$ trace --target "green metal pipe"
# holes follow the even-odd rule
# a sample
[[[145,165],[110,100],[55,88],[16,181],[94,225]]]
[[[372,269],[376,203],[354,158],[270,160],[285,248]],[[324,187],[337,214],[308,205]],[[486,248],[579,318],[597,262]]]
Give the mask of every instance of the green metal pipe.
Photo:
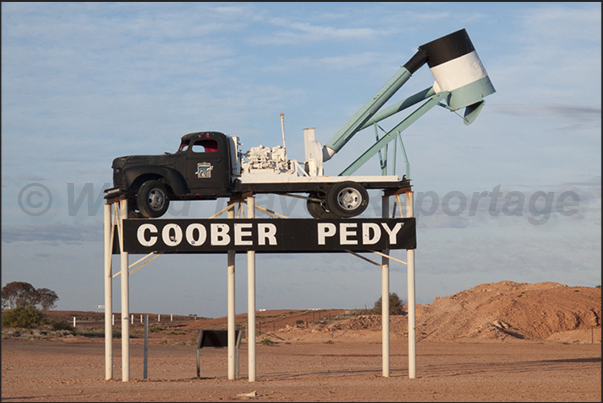
[[[410,176],[410,165],[406,152],[400,133],[398,133],[396,137],[399,139],[400,143],[403,153],[405,161],[406,174],[406,178],[408,179],[412,178]]]
[[[439,101],[449,95],[449,92],[440,92],[434,96],[414,111],[405,119],[385,135],[364,153],[344,170],[338,176],[348,176],[352,174],[379,151],[391,141],[395,139],[398,134],[407,128],[429,110],[436,105],[437,105]]]
[[[435,91],[432,86],[425,89],[383,110],[378,112],[361,127],[360,127],[359,131],[365,129],[371,125],[391,116],[432,96],[435,95]]]
[[[384,103],[388,101],[395,93],[412,75],[410,71],[405,67],[401,67],[395,75],[361,108],[343,125],[329,142],[324,146],[330,149],[328,152],[323,154],[323,160],[325,161],[338,151],[356,134]]]
[[[386,149],[385,156],[385,160],[383,157],[381,151],[379,151],[379,156],[380,166],[382,171],[382,175],[386,175],[387,169],[387,151]],[[378,141],[379,139],[378,130],[378,126],[376,123],[374,126],[375,136],[375,140]]]

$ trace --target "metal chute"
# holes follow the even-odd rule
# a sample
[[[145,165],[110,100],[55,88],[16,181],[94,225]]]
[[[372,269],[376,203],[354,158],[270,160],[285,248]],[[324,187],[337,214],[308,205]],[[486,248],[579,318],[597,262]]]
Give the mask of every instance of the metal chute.
[[[344,124],[327,144],[323,147],[322,160],[327,161],[335,154],[359,131],[418,103],[425,100],[427,101],[381,138],[339,175],[350,175],[432,107],[438,105],[443,106],[452,111],[465,108],[463,120],[466,125],[471,124],[478,116],[484,105],[483,98],[496,92],[485,70],[465,29],[457,31],[420,46],[418,50],[380,90]],[[381,111],[379,109],[411,78],[412,74],[426,64],[428,65],[435,81],[432,86],[409,97],[404,100]]]

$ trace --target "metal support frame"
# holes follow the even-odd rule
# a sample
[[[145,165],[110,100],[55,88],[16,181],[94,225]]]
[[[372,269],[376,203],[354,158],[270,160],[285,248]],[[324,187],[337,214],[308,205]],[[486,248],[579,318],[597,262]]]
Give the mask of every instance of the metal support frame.
[[[127,383],[130,379],[129,346],[129,275],[136,271],[162,254],[150,253],[129,266],[128,262],[129,257],[123,246],[123,220],[127,218],[127,200],[123,199],[104,205],[105,298],[105,380],[113,379],[112,322],[112,278],[121,274],[122,381]],[[382,276],[382,371],[384,377],[390,377],[389,298],[389,261],[392,260],[407,265],[408,287],[408,325],[409,379],[416,379],[416,338],[415,309],[414,250],[408,249],[406,263],[389,255],[389,250],[373,251],[382,257],[380,264],[352,251],[347,252],[381,268]],[[247,329],[249,382],[256,382],[256,290],[255,251],[248,251],[248,324]],[[228,380],[238,379],[235,362],[236,358],[235,306],[235,251],[229,251],[227,256],[228,298]],[[255,204],[254,194],[247,194],[240,200],[231,200],[224,209],[209,218],[215,218],[226,212],[230,220],[235,218],[237,205],[239,217],[245,217],[245,210],[241,207],[246,203],[248,218],[255,218],[255,209],[275,218],[290,218]],[[391,217],[396,217],[396,209],[398,205],[401,218],[403,215],[400,194],[406,194],[406,218],[414,217],[413,192],[408,188],[403,188],[393,193],[384,192],[382,199],[382,218],[389,218],[389,196],[396,195]],[[112,258],[114,239],[116,229],[119,237],[120,272],[112,275]],[[131,271],[129,269],[144,260],[148,260]]]
[[[113,224],[111,218],[111,205],[105,203],[104,208],[104,278],[105,298],[104,303],[105,313],[104,317],[105,325],[105,380],[109,380],[113,378],[113,359],[112,336],[112,257],[113,235]]]
[[[415,316],[416,312],[415,293],[415,249],[407,249],[407,278],[408,300],[408,337],[409,349],[408,353],[409,359],[409,379],[416,379],[416,323]],[[407,217],[414,217],[414,195],[412,191],[410,192],[406,192],[406,197]]]
[[[105,204],[104,209],[104,256],[105,320],[105,379],[110,381],[113,377],[112,316],[112,278],[121,273],[121,319],[122,357],[122,382],[128,382],[130,378],[129,351],[129,276],[128,253],[123,250],[123,220],[127,218],[128,205],[126,199],[121,199],[110,204]],[[114,240],[116,230],[119,238],[120,260],[120,272],[115,275],[112,274],[112,256]]]
[[[383,377],[390,377],[390,371],[389,305],[389,261],[392,260],[403,264],[407,266],[408,321],[408,345],[409,367],[409,379],[416,379],[416,322],[415,315],[416,311],[415,294],[414,250],[407,249],[407,263],[389,255],[389,251],[385,250],[383,252],[375,251],[372,252],[383,257],[380,264],[353,251],[345,251],[361,259],[381,268],[382,276],[382,371]],[[400,198],[400,194],[405,194],[406,200],[406,218],[410,218],[414,216],[414,210],[413,206],[414,202],[413,192],[406,187],[393,194],[396,198],[392,210],[392,218],[396,217],[396,206],[399,208],[400,217],[404,217]],[[389,199],[392,194],[384,194],[382,197],[382,218],[388,218],[389,214]]]
[[[438,105],[439,101],[447,96],[450,92],[442,92],[435,95],[419,107],[414,111],[379,140],[375,143],[351,164],[338,175],[341,176],[346,176],[351,175],[366,162],[391,141],[393,140],[402,132],[434,106]]]
[[[228,379],[233,381],[236,377],[235,348],[235,316],[236,318],[235,306],[235,251],[227,251],[227,270],[228,304],[228,324],[227,328],[228,334]],[[228,219],[235,219],[235,202],[231,201],[229,202]]]
[[[407,265],[407,283],[408,305],[408,346],[409,368],[409,379],[416,379],[416,331],[415,314],[416,310],[415,295],[414,249],[407,249],[407,263],[403,262],[390,256],[383,256],[383,275],[384,279],[389,275],[385,273],[386,260],[394,260]],[[414,196],[411,190],[406,189],[395,194],[395,203],[392,212],[392,217],[396,216],[396,204],[400,209],[400,216],[403,217],[400,198],[400,194],[405,194],[406,200],[406,218],[414,217]],[[383,195],[383,217],[386,218],[389,207],[389,196]],[[389,291],[383,285],[383,298],[389,300]],[[386,376],[386,360],[385,356],[386,352],[384,347],[384,360],[383,376]],[[387,304],[388,312],[387,318],[389,319],[389,303]],[[388,347],[387,354],[389,354],[389,338],[387,341]],[[389,357],[387,357],[387,364],[389,367]],[[389,333],[389,322],[386,329]],[[386,330],[385,324],[383,330],[384,334]],[[387,306],[383,303],[383,310]],[[376,251],[376,254],[384,255]],[[383,338],[385,346],[385,334]],[[389,374],[389,368],[387,368],[387,374]],[[382,319],[385,320],[385,315]]]
[[[248,332],[247,336],[248,342],[248,372],[249,382],[256,382],[256,306],[255,259],[255,251],[247,251],[248,267]],[[255,197],[252,195],[247,197],[248,218],[255,218]]]
[[[112,279],[121,275],[121,336],[122,358],[122,381],[127,383],[130,379],[130,363],[129,344],[131,319],[129,309],[129,276],[162,254],[153,252],[147,255],[130,265],[128,253],[124,251],[123,242],[123,221],[128,215],[128,203],[126,199],[121,199],[104,205],[104,255],[105,321],[105,380],[113,380],[113,335],[112,328],[114,324],[113,315],[112,290]],[[112,274],[112,258],[115,235],[119,241],[120,271]],[[128,270],[137,265],[140,264],[131,271]]]
[[[121,334],[122,356],[122,381],[127,383],[130,379],[129,340],[130,335],[129,290],[129,274],[128,253],[124,251],[123,240],[123,220],[127,218],[128,213],[128,203],[126,199],[120,199],[104,206],[104,259],[105,317],[105,380],[113,379],[112,322],[112,278],[121,273]],[[120,272],[112,275],[112,254],[116,230],[119,238],[120,262]]]
[[[389,261],[387,257],[382,256],[382,263],[381,267],[382,273],[382,371],[383,377],[390,377],[390,354],[389,319]],[[389,212],[389,196],[384,195],[382,198],[382,218],[388,218]],[[383,254],[389,254],[389,250],[384,250]]]
[[[402,152],[403,158],[404,156],[405,172],[406,178],[410,178],[410,163],[407,156],[404,144],[402,139],[401,132],[398,132],[396,137],[399,141]],[[381,150],[378,150],[379,160],[379,165],[381,169],[382,175],[387,175],[388,157],[388,146],[386,143],[385,148],[384,155],[382,155]],[[391,165],[392,167],[392,175],[396,175],[397,160],[398,146],[398,142],[395,138],[393,141],[393,151],[392,156],[393,160]],[[376,141],[379,141],[378,133],[378,129],[387,134],[383,128],[376,123],[374,125],[375,129]]]
[[[235,320],[236,315],[235,310],[235,259],[236,255],[234,251],[228,251],[228,319],[228,379],[233,380],[237,378],[238,374],[236,370],[236,341],[235,337],[236,333]],[[255,323],[256,319],[255,310],[255,251],[248,251],[248,323],[247,330],[249,367],[248,372],[249,382],[255,382],[256,380]],[[235,209],[238,205],[239,216],[245,216],[245,211],[242,204],[247,204],[247,214],[248,218],[255,218],[255,207],[267,213],[268,210],[255,205],[255,197],[251,195],[243,199],[239,200],[230,200],[227,207],[210,218],[214,218],[227,211],[228,219],[234,219],[236,215]]]
[[[128,271],[129,267],[129,254],[124,251],[124,241],[123,220],[127,219],[128,211],[128,202],[126,198],[120,201],[120,251],[121,273],[121,325],[122,357],[122,381],[127,383],[130,379],[129,340],[130,335],[129,288],[129,275]]]

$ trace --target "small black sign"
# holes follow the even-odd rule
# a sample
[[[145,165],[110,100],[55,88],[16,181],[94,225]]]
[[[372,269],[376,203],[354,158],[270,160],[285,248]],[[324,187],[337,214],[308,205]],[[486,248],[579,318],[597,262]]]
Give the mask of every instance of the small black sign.
[[[204,347],[220,348],[224,348],[228,346],[228,330],[205,330],[201,329],[198,336],[197,341],[197,349],[200,349]],[[242,332],[241,330],[235,330],[235,347],[240,347],[241,338]]]
[[[223,253],[228,251],[245,252],[251,250],[259,253],[342,252],[348,250],[359,252],[380,251],[386,249],[416,249],[416,218],[397,218],[395,219],[353,219],[331,220],[303,219],[130,219],[124,220],[124,250],[129,253],[144,254],[153,252],[166,253]]]

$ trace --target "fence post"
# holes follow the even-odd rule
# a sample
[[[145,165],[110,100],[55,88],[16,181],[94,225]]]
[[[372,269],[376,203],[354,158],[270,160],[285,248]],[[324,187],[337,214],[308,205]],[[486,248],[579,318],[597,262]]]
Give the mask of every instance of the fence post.
[[[145,315],[144,330],[144,354],[143,373],[143,379],[147,379],[148,357],[148,314]],[[141,318],[142,320],[142,316],[141,314]]]

